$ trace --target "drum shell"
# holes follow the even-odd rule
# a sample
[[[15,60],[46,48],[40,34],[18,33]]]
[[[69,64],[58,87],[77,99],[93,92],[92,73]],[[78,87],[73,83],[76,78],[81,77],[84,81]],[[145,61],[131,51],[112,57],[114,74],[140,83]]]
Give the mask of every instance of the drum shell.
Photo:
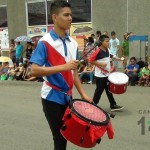
[[[81,147],[88,148],[94,147],[97,143],[97,141],[101,139],[101,138],[104,134],[108,128],[109,126],[109,130],[111,130],[110,134],[108,135],[110,139],[113,138],[114,133],[111,124],[110,120],[108,124],[109,125],[101,126],[96,126],[89,123],[91,122],[87,122],[81,119],[73,113],[69,107],[66,110],[65,114],[63,118],[63,123],[62,127],[65,126],[66,126],[66,129],[64,130],[61,129],[60,131],[63,136],[68,140],[74,144]],[[88,126],[90,128],[87,130]],[[80,141],[83,140],[83,142]],[[69,116],[71,117],[68,117]]]
[[[108,77],[108,89],[111,93],[116,94],[122,94],[126,92],[128,84],[129,77],[124,73],[120,72],[115,72],[111,73]]]
[[[113,83],[110,81],[108,81],[108,89],[111,93],[116,94],[122,94],[126,92],[128,83],[124,84],[117,84]]]

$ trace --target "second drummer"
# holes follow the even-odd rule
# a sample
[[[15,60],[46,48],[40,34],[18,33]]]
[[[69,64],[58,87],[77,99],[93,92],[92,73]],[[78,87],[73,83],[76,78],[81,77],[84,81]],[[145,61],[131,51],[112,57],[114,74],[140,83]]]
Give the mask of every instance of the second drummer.
[[[106,35],[102,35],[99,39],[101,43],[101,46],[93,53],[89,59],[89,63],[90,62],[97,67],[95,67],[95,71],[96,87],[94,95],[93,100],[95,104],[99,104],[98,103],[104,90],[105,89],[110,105],[111,112],[112,111],[114,111],[123,109],[123,106],[118,106],[114,98],[112,93],[108,91],[108,76],[110,72],[111,67],[110,66],[110,58],[117,59],[115,60],[119,60],[121,59],[115,56],[110,54],[108,49],[109,47],[109,37]]]

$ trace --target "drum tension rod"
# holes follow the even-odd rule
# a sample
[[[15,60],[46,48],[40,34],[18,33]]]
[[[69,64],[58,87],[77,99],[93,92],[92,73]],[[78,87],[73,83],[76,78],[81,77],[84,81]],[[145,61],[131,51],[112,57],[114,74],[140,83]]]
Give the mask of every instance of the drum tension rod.
[[[97,140],[97,143],[100,144],[101,140],[101,138]]]
[[[67,125],[63,125],[61,129],[63,131],[65,131],[67,127]]]
[[[82,144],[84,140],[84,138],[83,136],[80,140],[80,144]]]

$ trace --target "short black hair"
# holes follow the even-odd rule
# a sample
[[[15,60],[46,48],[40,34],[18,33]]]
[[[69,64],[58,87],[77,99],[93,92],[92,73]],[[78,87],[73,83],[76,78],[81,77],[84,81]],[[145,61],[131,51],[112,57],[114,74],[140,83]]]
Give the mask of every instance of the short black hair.
[[[58,13],[59,9],[62,8],[67,7],[71,8],[71,5],[67,2],[63,0],[56,0],[58,1],[55,0],[55,1],[51,3],[50,11],[51,15],[55,13]]]
[[[130,60],[131,61],[132,60],[136,61],[136,58],[135,57],[131,57]]]
[[[104,42],[105,39],[110,37],[106,35],[101,35],[99,39],[101,43]]]
[[[101,36],[101,31],[97,30],[99,31],[96,31],[97,36],[99,33]]]
[[[148,62],[145,62],[144,65],[146,67],[149,65]]]
[[[116,35],[115,31],[112,31],[111,33],[111,37],[113,35]]]

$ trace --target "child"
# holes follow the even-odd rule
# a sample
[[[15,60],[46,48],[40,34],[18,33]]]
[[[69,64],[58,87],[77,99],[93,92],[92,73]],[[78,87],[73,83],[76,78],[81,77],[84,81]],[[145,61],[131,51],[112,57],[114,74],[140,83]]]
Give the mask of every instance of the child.
[[[143,82],[145,83],[144,86],[148,86],[149,83],[150,71],[148,67],[148,63],[146,61],[145,63],[145,67],[143,67],[142,71],[142,75],[139,80],[138,84],[140,87]]]

